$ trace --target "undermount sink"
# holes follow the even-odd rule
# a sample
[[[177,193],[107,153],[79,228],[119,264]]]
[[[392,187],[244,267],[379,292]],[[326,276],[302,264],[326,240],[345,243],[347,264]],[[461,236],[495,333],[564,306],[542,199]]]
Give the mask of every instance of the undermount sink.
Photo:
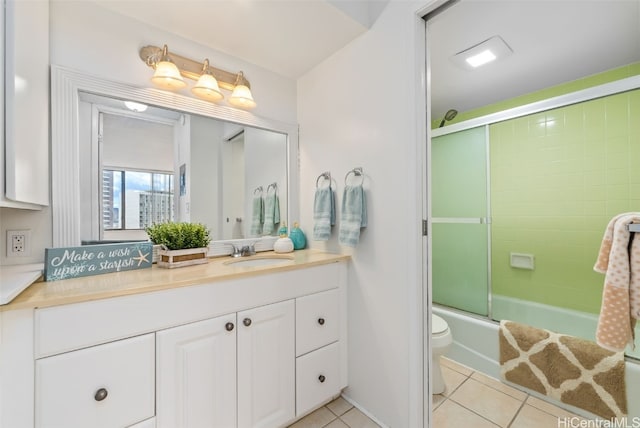
[[[286,262],[293,260],[293,256],[285,255],[269,255],[261,256],[260,255],[256,256],[235,258],[224,262],[223,264],[228,265],[247,267],[265,266],[278,264]]]

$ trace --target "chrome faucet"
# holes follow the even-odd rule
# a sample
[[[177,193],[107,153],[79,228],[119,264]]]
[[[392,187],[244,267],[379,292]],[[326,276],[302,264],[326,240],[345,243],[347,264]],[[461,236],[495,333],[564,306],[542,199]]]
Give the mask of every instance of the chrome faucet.
[[[238,257],[244,257],[254,255],[256,254],[254,243],[249,244],[240,246],[233,244],[229,244],[232,248],[233,249],[231,254],[230,255],[235,258]]]

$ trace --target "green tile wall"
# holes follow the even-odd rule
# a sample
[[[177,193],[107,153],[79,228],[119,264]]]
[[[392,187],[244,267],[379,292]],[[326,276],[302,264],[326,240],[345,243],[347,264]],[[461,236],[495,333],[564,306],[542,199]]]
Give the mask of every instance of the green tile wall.
[[[599,313],[603,280],[603,275],[594,272],[593,267],[604,229],[609,219],[620,212],[640,211],[640,90],[636,90],[490,125],[490,152],[492,239],[492,293],[592,313]],[[534,271],[512,268],[509,264],[509,252],[529,253],[535,256]],[[501,314],[493,314],[498,320]]]

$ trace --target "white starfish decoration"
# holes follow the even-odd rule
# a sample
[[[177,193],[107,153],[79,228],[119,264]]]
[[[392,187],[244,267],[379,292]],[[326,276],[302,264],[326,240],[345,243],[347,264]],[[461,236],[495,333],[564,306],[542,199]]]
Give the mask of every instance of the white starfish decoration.
[[[143,254],[139,248],[138,250],[139,256],[135,257],[132,257],[133,260],[137,260],[138,262],[138,267],[140,267],[143,262],[144,262],[148,263],[149,261],[147,258],[147,256],[151,253],[147,253]]]

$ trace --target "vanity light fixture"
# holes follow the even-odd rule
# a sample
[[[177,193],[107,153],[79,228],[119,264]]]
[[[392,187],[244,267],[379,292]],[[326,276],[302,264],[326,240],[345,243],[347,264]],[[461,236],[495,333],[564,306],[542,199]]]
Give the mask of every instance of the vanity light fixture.
[[[450,59],[455,63],[461,67],[472,70],[496,60],[505,58],[513,53],[511,49],[500,36],[494,36],[456,54]]]
[[[209,59],[204,59],[202,74],[195,85],[191,90],[193,94],[203,99],[215,102],[222,100],[224,97],[221,91],[220,91],[217,79],[209,72]]]
[[[229,103],[237,107],[241,108],[250,109],[254,108],[256,104],[253,98],[247,82],[244,76],[242,71],[240,71],[237,76],[235,87],[229,100]]]
[[[159,60],[154,62],[154,67],[155,71],[151,81],[155,84],[166,89],[180,89],[185,87],[186,83],[182,77],[178,68],[169,56],[167,44],[166,46],[165,44],[161,52],[161,56]]]
[[[234,73],[217,68],[210,65],[207,58],[202,63],[168,52],[167,44],[162,48],[155,46],[144,46],[139,53],[140,57],[146,65],[156,70],[151,81],[166,89],[180,89],[187,85],[182,79],[182,77],[197,81],[192,90],[193,94],[206,100],[216,102],[222,100],[224,96],[220,89],[232,91],[229,102],[233,106],[245,109],[250,109],[256,106],[251,93],[250,84],[242,72]],[[165,82],[161,78],[155,79],[159,68],[164,68],[163,62],[168,62],[176,67],[178,75],[184,86],[161,86]]]

